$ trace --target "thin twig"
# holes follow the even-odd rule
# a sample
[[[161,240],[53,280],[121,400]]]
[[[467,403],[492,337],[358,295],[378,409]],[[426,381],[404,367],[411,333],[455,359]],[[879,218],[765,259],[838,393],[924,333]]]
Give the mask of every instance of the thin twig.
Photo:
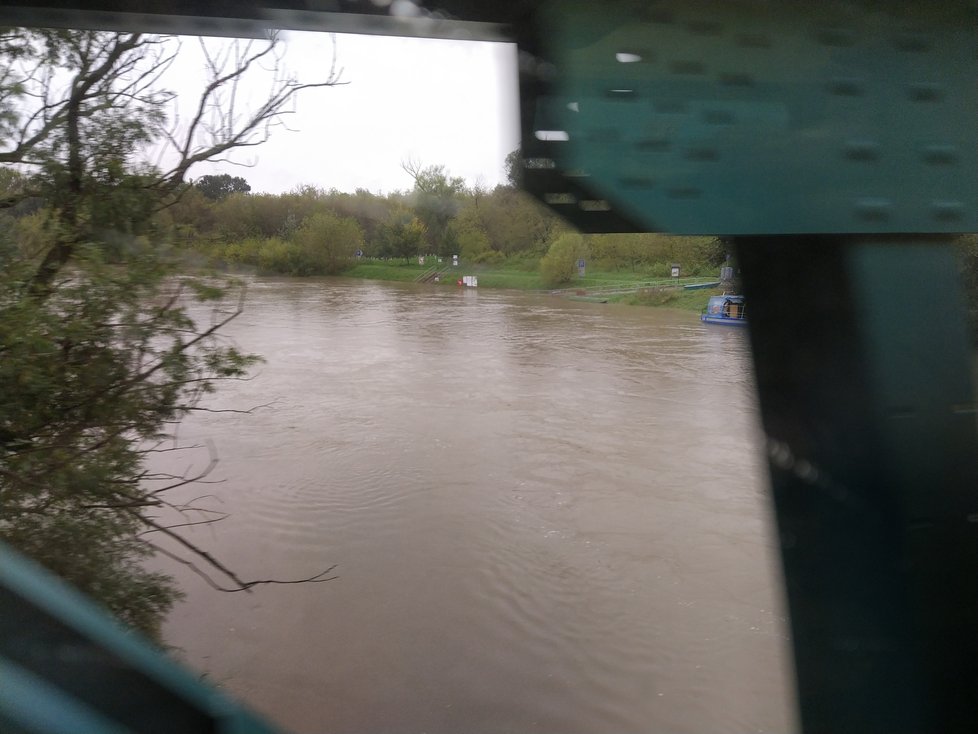
[[[318,583],[334,580],[339,576],[328,576],[338,565],[333,565],[321,572],[305,578],[291,580],[265,579],[246,581],[206,551],[172,530],[137,512],[128,511],[146,524],[170,538],[203,560],[209,565],[234,582],[238,588],[228,588],[221,586],[192,562],[162,548],[154,544],[150,544],[165,555],[189,567],[204,578],[215,589],[226,592],[247,591],[256,586],[276,584],[281,585],[289,584]]]

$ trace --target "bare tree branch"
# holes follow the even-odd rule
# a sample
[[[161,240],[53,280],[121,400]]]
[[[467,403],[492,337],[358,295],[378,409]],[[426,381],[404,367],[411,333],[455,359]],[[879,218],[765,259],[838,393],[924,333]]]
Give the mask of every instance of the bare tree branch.
[[[168,537],[187,550],[234,583],[235,587],[230,588],[221,586],[199,569],[191,562],[165,550],[154,544],[154,547],[165,555],[192,568],[216,589],[227,592],[247,591],[258,585],[285,584],[320,583],[336,579],[336,576],[328,576],[337,566],[333,565],[323,571],[308,577],[292,580],[266,579],[246,581],[208,552],[166,526],[131,509],[125,510],[138,518],[144,524]]]
[[[270,402],[252,407],[248,409],[215,409],[199,407],[198,406],[185,408],[187,411],[213,413],[220,413],[251,414],[260,409],[272,406],[278,401],[270,401]]]
[[[251,41],[243,45],[235,44],[222,55],[212,51],[204,41],[200,41],[208,78],[196,109],[181,136],[173,129],[165,137],[179,154],[179,161],[160,177],[159,187],[170,190],[182,183],[191,167],[205,160],[215,160],[229,150],[260,145],[267,141],[272,127],[280,123],[283,116],[292,113],[285,105],[295,101],[297,94],[303,90],[343,85],[336,67],[335,45],[329,72],[324,80],[302,84],[293,76],[286,76],[281,70],[280,38],[272,33],[264,48],[254,51]],[[253,68],[271,59],[273,80],[265,101],[246,113],[238,113],[239,86]]]

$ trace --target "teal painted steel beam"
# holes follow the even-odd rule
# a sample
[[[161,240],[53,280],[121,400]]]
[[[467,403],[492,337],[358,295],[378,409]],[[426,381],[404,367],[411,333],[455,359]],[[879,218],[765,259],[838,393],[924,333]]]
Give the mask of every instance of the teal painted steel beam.
[[[202,682],[129,630],[122,627],[83,596],[34,563],[0,543],[0,665],[5,675],[0,680],[0,720],[38,734],[87,730],[98,731],[103,722],[110,722],[105,734],[119,730],[145,733],[274,734],[275,730],[232,699]],[[59,722],[78,717],[78,728],[63,728]]]
[[[978,436],[971,372],[971,352],[953,248],[940,238],[772,237],[737,240],[745,292],[750,308],[750,330],[792,628],[803,730],[813,732],[972,732],[978,729],[978,472]]]
[[[50,734],[54,732],[70,732],[74,734],[127,734],[132,731],[103,716],[39,677],[5,660],[0,659],[0,730],[8,734]]]
[[[537,20],[538,57],[523,64],[523,142],[526,186],[584,231],[624,230],[731,235],[812,233],[961,232],[978,231],[978,8],[969,0],[926,3],[853,1],[812,3],[753,0],[663,0],[651,3],[560,0],[544,4]]]

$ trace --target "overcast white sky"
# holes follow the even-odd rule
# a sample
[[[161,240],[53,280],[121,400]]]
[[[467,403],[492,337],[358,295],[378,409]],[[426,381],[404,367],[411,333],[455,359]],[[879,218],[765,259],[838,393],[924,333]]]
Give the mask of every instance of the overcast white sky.
[[[236,153],[235,160],[255,164],[247,169],[226,164],[202,165],[191,171],[191,177],[224,172],[245,177],[255,192],[281,193],[303,184],[352,192],[358,187],[381,193],[410,189],[413,183],[400,164],[410,157],[424,165],[443,164],[451,174],[464,177],[470,184],[480,182],[490,187],[504,180],[503,160],[519,143],[516,78],[516,50],[513,44],[352,35],[289,32],[284,35],[287,45],[285,64],[304,81],[319,80],[328,74],[334,46],[344,86],[302,91],[297,102],[297,113],[286,118],[294,132],[279,128],[265,145]],[[185,78],[201,78],[197,39],[185,39],[178,66],[171,71]],[[192,99],[192,83],[168,84]]]

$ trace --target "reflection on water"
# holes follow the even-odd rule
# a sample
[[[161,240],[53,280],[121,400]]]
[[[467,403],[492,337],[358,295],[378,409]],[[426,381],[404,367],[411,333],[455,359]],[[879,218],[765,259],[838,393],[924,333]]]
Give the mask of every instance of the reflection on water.
[[[216,399],[219,407],[243,408],[275,401],[252,415],[200,415],[181,429],[185,441],[212,441],[221,460],[215,490],[232,519],[193,535],[249,577],[302,576],[338,562],[339,579],[323,585],[261,587],[252,594],[220,594],[176,568],[189,598],[171,617],[166,636],[189,660],[281,724],[306,732],[784,732],[795,728],[784,615],[764,492],[748,350],[743,332],[701,325],[695,314],[581,303],[519,294],[330,280],[253,282],[244,314],[230,330],[240,346],[267,358],[256,380],[231,385]]]

